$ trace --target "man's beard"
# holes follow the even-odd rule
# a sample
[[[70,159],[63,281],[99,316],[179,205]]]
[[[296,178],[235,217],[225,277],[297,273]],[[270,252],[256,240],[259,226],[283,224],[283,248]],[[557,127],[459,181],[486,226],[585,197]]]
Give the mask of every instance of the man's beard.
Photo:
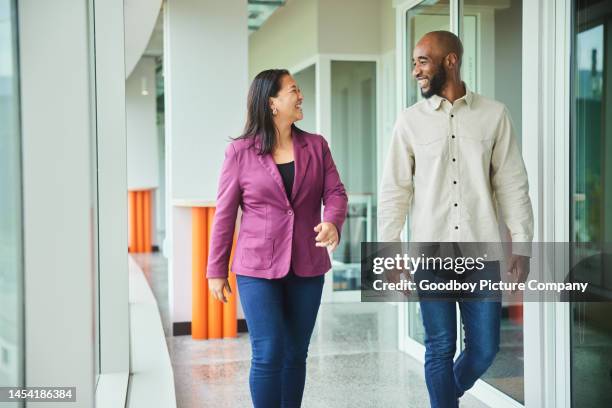
[[[436,72],[431,78],[429,82],[429,89],[425,92],[421,87],[421,95],[427,99],[434,95],[439,95],[441,92],[443,87],[446,82],[447,78],[446,72],[441,63],[437,68]]]

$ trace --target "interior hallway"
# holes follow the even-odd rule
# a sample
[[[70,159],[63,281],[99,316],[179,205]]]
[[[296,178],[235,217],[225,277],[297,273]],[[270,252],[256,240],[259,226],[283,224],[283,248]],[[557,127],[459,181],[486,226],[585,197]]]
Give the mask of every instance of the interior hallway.
[[[395,306],[383,303],[338,303],[334,304],[322,304],[310,347],[306,387],[302,407],[307,408],[363,407],[368,408],[425,408],[429,406],[421,364],[406,354],[397,350],[397,315]],[[251,406],[248,382],[250,351],[248,335],[243,332],[235,339],[196,341],[189,336],[171,336],[168,302],[167,261],[161,254],[132,254],[142,268],[157,300],[173,367],[178,408],[198,408],[207,407],[230,408]],[[461,408],[484,408],[488,406],[467,394],[461,401]]]

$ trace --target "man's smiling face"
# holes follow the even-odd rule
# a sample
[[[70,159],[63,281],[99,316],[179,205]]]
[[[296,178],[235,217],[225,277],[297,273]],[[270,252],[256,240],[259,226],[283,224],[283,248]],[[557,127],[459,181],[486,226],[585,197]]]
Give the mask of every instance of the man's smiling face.
[[[447,77],[443,64],[443,58],[438,57],[432,46],[432,42],[424,38],[416,46],[413,52],[413,66],[412,75],[417,81],[423,97],[427,98],[440,93],[446,83]]]

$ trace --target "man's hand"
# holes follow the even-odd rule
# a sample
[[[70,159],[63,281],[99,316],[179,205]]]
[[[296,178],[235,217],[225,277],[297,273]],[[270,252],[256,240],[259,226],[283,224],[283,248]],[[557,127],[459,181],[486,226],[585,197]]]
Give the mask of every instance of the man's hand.
[[[518,255],[513,254],[510,258],[508,264],[507,274],[513,282],[518,282],[523,283],[526,281],[530,271],[530,258],[526,256]]]
[[[317,247],[325,247],[329,248],[333,252],[337,248],[339,240],[338,232],[336,227],[333,223],[327,222],[323,222],[314,227],[314,231],[318,233],[315,238]]]
[[[213,297],[218,300],[224,303],[227,303],[227,299],[224,293],[224,289],[228,291],[228,297],[232,292],[227,278],[208,278],[208,287]]]
[[[388,270],[384,272],[385,279],[389,282],[393,283],[397,285],[402,281],[402,278],[408,278],[411,282],[412,277],[409,271],[405,273],[398,270],[394,269],[392,270]],[[408,289],[398,291],[406,296],[410,296],[412,292]]]

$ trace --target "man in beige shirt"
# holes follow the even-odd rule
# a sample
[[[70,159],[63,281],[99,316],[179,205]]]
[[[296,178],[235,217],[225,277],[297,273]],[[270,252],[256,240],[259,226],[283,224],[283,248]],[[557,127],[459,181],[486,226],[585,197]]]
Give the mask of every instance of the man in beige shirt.
[[[508,262],[508,274],[512,280],[525,281],[529,270],[530,243],[533,237],[533,217],[526,172],[507,108],[503,104],[470,91],[460,77],[460,70],[463,47],[458,37],[446,30],[427,33],[416,45],[413,55],[413,73],[424,99],[403,111],[396,122],[382,180],[378,205],[378,235],[381,242],[398,241],[408,214],[410,221],[410,242],[450,243],[469,242],[492,243],[500,241],[499,222],[506,223],[512,239],[512,255]],[[485,292],[472,293],[470,297],[484,300],[467,302],[459,295],[446,293],[441,296],[419,290],[422,317],[426,335],[425,374],[432,408],[458,407],[458,400],[491,365],[499,347],[501,304],[499,293]],[[492,251],[484,269],[473,274],[451,275],[440,270],[419,270],[414,276],[416,283],[426,280],[440,282],[486,279],[499,281],[501,252]],[[456,301],[459,305],[466,336],[466,347],[453,363],[456,340]],[[398,275],[391,273],[390,280],[398,280]]]

